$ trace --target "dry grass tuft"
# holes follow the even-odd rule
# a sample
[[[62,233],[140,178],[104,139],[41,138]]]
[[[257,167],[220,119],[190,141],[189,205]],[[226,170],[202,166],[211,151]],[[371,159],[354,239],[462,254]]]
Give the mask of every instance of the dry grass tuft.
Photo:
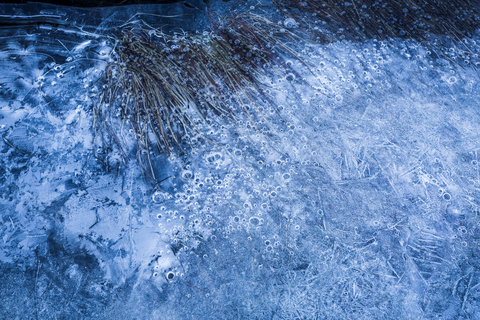
[[[142,25],[122,29],[115,52],[115,59],[106,68],[103,89],[95,108],[95,118],[96,142],[110,150],[112,143],[118,146],[126,159],[128,152],[128,136],[133,135],[137,148],[137,155],[144,172],[156,182],[151,157],[157,152],[169,154],[182,153],[191,136],[202,134],[203,123],[224,118],[236,123],[240,117],[245,117],[256,127],[256,121],[268,122],[256,104],[268,100],[264,93],[263,75],[273,72],[281,73],[284,66],[280,55],[297,55],[288,42],[297,39],[295,35],[283,27],[253,13],[244,13],[223,18],[210,15],[212,31],[201,34],[165,34],[160,30]]]

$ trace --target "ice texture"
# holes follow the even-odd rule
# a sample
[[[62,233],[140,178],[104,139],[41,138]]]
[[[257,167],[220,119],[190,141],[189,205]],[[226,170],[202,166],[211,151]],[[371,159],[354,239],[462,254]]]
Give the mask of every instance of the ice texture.
[[[240,115],[237,124],[217,118],[203,125],[204,135],[191,138],[193,145],[184,156],[157,155],[154,160],[158,180],[166,178],[156,190],[135,161],[135,149],[130,150],[131,160],[125,168],[114,152],[105,159],[94,159],[92,106],[98,94],[97,82],[115,45],[108,37],[66,33],[61,30],[19,28],[2,38],[0,57],[0,272],[0,318],[11,319],[432,319],[476,319],[480,313],[480,208],[480,140],[478,36],[463,40],[464,46],[438,38],[446,54],[442,59],[414,40],[397,40],[311,44],[296,48],[300,57],[286,57],[287,74],[264,79],[271,87],[265,91],[273,104],[257,102],[266,118],[256,117],[254,125],[248,117]]]

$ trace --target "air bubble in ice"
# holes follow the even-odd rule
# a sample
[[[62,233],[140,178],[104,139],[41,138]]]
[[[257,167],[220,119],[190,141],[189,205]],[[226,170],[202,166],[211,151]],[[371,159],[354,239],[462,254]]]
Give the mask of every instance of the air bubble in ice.
[[[193,175],[192,171],[188,170],[184,170],[186,171],[183,171],[182,176],[184,179],[188,180],[192,178],[193,176]]]
[[[449,77],[447,81],[448,81],[449,84],[453,84],[457,82],[457,78],[453,76],[451,77]]]
[[[251,217],[249,220],[250,224],[254,225],[255,226],[259,225],[260,223],[260,222],[259,218],[255,217]]]
[[[284,20],[284,23],[283,23],[286,28],[295,28],[299,25],[298,24],[295,19],[291,18],[288,18]]]
[[[166,198],[164,193],[158,191],[156,192],[152,195],[152,201],[156,203],[161,203],[166,200],[164,199]]]

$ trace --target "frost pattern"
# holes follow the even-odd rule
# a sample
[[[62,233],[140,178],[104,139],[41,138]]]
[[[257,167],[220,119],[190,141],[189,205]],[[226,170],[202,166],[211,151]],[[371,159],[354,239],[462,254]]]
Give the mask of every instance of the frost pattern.
[[[120,168],[114,155],[103,164],[92,157],[91,105],[97,91],[92,84],[102,71],[105,62],[83,57],[108,53],[113,43],[75,39],[71,55],[59,48],[54,59],[32,45],[28,36],[21,41],[12,39],[1,53],[0,150],[0,202],[1,314],[11,318],[37,317],[175,319],[353,319],[388,319],[476,317],[480,295],[479,225],[479,106],[478,61],[466,62],[461,48],[453,47],[448,51],[451,61],[436,59],[420,44],[410,40],[372,41],[361,43],[342,42],[302,47],[299,55],[315,67],[309,70],[297,60],[286,62],[293,72],[285,77],[270,78],[271,88],[267,92],[276,106],[261,106],[272,127],[259,120],[256,131],[247,117],[234,124],[211,121],[207,137],[218,144],[208,144],[202,136],[192,138],[193,146],[186,158],[160,157],[154,160],[161,179],[166,178],[159,190],[153,190],[133,162],[126,168]],[[465,40],[471,49],[479,38]],[[66,60],[57,64],[57,56]]]

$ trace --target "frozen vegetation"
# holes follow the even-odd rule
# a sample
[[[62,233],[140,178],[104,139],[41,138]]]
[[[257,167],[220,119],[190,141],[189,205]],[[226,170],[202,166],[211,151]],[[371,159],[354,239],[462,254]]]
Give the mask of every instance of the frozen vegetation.
[[[256,117],[254,123],[243,114],[236,124],[214,115],[202,125],[203,135],[191,136],[191,143],[183,155],[156,155],[152,160],[158,180],[163,180],[156,189],[136,163],[135,148],[130,149],[128,166],[122,166],[119,154],[112,151],[104,164],[94,158],[93,107],[98,94],[97,80],[101,77],[114,45],[109,37],[95,37],[94,29],[72,32],[55,29],[1,28],[0,60],[0,319],[478,319],[480,312],[480,135],[479,34],[455,43],[436,37],[446,54],[439,57],[417,41],[406,39],[351,41],[304,45],[297,49],[298,57],[286,56],[287,75],[271,75],[263,80],[270,86],[264,91],[273,105],[259,101],[257,105],[265,118]]]

